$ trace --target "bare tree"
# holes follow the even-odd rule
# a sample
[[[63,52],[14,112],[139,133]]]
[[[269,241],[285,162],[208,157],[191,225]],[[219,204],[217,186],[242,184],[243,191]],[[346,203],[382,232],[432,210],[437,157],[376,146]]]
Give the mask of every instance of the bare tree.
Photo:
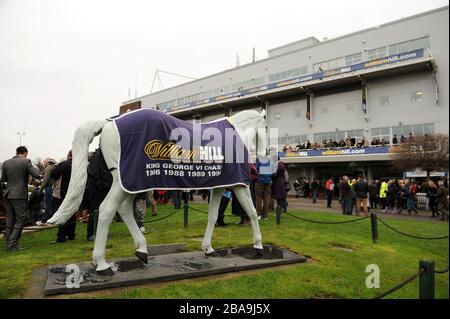
[[[45,168],[44,169],[44,165],[41,159],[41,157],[40,159],[39,157],[35,159],[33,163],[39,170],[42,173],[43,172]]]
[[[427,181],[429,180],[431,171],[439,171],[448,170],[449,166],[449,142],[448,135],[440,134],[433,134],[435,135],[416,136],[408,140],[408,142],[392,148],[390,149],[393,154],[393,159],[392,163],[394,167],[403,171],[419,168],[427,173]]]

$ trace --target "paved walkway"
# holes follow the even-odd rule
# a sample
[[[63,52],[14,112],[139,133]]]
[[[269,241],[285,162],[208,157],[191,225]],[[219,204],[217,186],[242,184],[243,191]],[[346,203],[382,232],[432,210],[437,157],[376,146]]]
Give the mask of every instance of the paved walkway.
[[[298,198],[292,197],[288,197],[288,210],[290,209],[310,211],[328,212],[329,213],[342,214],[342,209],[341,205],[337,200],[333,200],[332,204],[332,208],[326,208],[326,200],[320,199],[317,200],[317,203],[313,204],[311,199]],[[408,215],[408,211],[406,209],[402,210],[402,214],[392,215],[392,211],[388,211],[387,213],[382,213],[381,209],[373,210],[382,217],[398,219],[407,219],[420,220],[434,222],[444,222],[439,220],[436,218],[430,218],[431,213],[420,209],[418,215],[415,216],[413,211],[412,215]]]

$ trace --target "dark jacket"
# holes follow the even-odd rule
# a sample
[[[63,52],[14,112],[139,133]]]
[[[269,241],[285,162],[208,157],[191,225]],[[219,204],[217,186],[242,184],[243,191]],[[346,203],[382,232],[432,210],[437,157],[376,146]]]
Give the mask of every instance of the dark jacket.
[[[42,192],[41,193],[40,188],[36,188],[31,194],[30,196],[29,203],[29,209],[32,211],[38,211],[40,210],[42,206],[42,202],[44,198],[44,196]]]
[[[367,198],[368,196],[369,190],[369,186],[366,180],[360,179],[362,180],[358,180],[353,187],[354,192],[356,193],[356,197],[359,198]]]
[[[17,155],[10,159],[4,162],[2,168],[2,175],[0,181],[7,183],[6,187],[3,194],[4,197],[10,199],[23,199],[28,200],[28,180],[30,175],[33,177],[38,178],[40,174],[39,169],[33,166],[29,159],[23,158]]]
[[[285,176],[285,170],[286,170],[283,162],[279,161],[277,165],[277,170],[276,172],[274,181],[272,185],[272,194],[274,198],[279,199],[286,199],[286,195]]]
[[[60,163],[53,169],[51,173],[51,177],[55,180],[57,180],[61,177],[62,177],[61,182],[60,193],[60,197],[62,201],[65,197],[67,193],[70,181],[71,173],[72,159],[70,159]]]
[[[369,194],[370,198],[375,199],[379,193],[378,187],[377,187],[378,185],[374,183],[369,185]]]
[[[348,182],[343,181],[343,182],[340,183],[340,192],[342,197],[352,196],[353,194],[352,188],[351,187]]]

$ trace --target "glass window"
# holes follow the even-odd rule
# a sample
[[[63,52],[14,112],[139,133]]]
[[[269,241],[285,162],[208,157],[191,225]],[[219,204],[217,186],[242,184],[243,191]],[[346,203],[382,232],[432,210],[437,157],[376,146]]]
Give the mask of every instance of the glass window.
[[[243,90],[254,87],[264,84],[265,79],[264,77],[260,77],[258,78],[249,80],[238,83],[232,85],[232,91],[234,92]]]
[[[415,135],[420,136],[424,134],[423,124],[419,124],[417,125],[413,125],[412,127],[413,135]]]
[[[359,63],[362,59],[362,55],[361,53],[357,53],[355,54],[346,56],[345,59],[345,65],[347,66]]]
[[[347,131],[347,138],[354,138],[356,142],[356,143],[361,142],[361,141],[364,136],[364,130],[354,130],[350,131]]]
[[[389,48],[389,55],[393,55],[398,53],[399,52],[398,49],[398,44],[392,44],[394,45],[390,45]]]
[[[341,57],[339,58],[333,59],[318,63],[313,65],[313,71],[316,72],[324,71],[341,67],[345,65],[345,62],[343,57]]]
[[[424,124],[424,134],[434,134],[435,130],[434,129],[434,123],[429,123],[431,124]]]
[[[202,98],[205,99],[211,97],[219,96],[219,95],[228,93],[229,91],[229,87],[221,87],[212,90],[206,91],[202,93]]]
[[[423,99],[423,92],[419,91],[415,92],[412,92],[411,95],[411,103],[418,103],[422,101]]]
[[[410,125],[405,125],[401,127],[402,132],[403,136],[404,134],[405,136],[410,134],[411,132],[412,134],[412,126]]]
[[[300,75],[308,73],[307,72],[307,66],[303,66],[298,68],[287,70],[282,72],[271,74],[269,76],[269,82],[274,82],[286,79],[293,78]]]
[[[392,134],[394,135],[398,135],[396,136],[400,137],[402,133],[401,127],[399,126],[394,127],[392,129]]]
[[[400,53],[410,51],[410,45],[409,47],[410,43],[408,42],[402,42],[404,43],[400,43],[398,47],[398,53]]]
[[[389,55],[391,55],[410,51],[415,50],[421,48],[429,48],[430,46],[429,38],[428,36],[426,37],[420,38],[402,42],[400,43],[393,44],[389,46]]]
[[[380,134],[383,135],[389,135],[390,133],[390,128],[388,127],[383,127],[385,128],[380,128]]]
[[[386,56],[387,54],[387,48],[385,45],[384,47],[376,48],[378,49],[373,49],[368,51],[369,59],[369,60],[373,60],[381,58]]]

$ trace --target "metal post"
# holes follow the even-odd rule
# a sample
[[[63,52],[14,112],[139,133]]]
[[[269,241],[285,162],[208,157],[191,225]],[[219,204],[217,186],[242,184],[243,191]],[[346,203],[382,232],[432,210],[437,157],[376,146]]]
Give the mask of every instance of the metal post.
[[[435,299],[435,261],[427,261],[421,260],[419,263],[419,270],[424,269],[421,273],[419,277],[419,299]]]
[[[184,200],[184,227],[185,229],[188,225],[188,206],[189,196],[189,192],[184,192],[185,197]]]
[[[372,239],[373,243],[377,243],[378,241],[378,230],[377,221],[377,217],[375,213],[371,213],[370,215],[371,221],[371,227]]]
[[[279,225],[281,224],[281,208],[279,205],[276,210],[276,224]]]

